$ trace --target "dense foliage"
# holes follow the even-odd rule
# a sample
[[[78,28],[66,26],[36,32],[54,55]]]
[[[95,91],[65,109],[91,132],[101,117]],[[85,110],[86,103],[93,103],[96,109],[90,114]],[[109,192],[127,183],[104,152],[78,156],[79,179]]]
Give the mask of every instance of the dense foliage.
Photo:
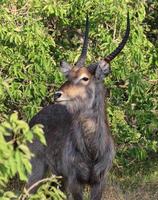
[[[112,51],[118,44],[121,40],[126,26],[126,19],[127,9],[130,13],[131,23],[131,32],[129,41],[121,54],[111,63],[112,67],[112,74],[104,81],[109,91],[110,89],[110,94],[107,99],[109,121],[114,139],[116,144],[117,155],[114,164],[114,172],[120,175],[136,173],[141,169],[143,170],[153,163],[158,163],[156,156],[158,149],[158,76],[157,68],[158,66],[158,54],[157,29],[155,22],[158,16],[156,12],[158,5],[156,1],[147,2],[135,0],[123,0],[119,1],[115,0],[60,0],[56,1],[50,0],[41,1],[37,0],[13,0],[15,1],[2,0],[0,4],[0,119],[1,123],[0,128],[0,185],[3,185],[3,191],[10,178],[18,174],[20,180],[27,180],[26,175],[32,169],[28,161],[32,155],[25,144],[33,139],[33,135],[37,136],[44,142],[43,134],[40,127],[36,127],[30,130],[26,122],[44,106],[52,102],[52,95],[54,90],[64,81],[58,67],[61,60],[64,59],[72,63],[76,61],[80,53],[82,45],[82,32],[84,31],[85,17],[86,13],[89,13],[91,25],[90,32],[90,41],[87,64],[103,57]],[[12,193],[5,193],[1,190],[1,195],[3,195],[3,199],[11,199],[6,195],[15,195]],[[59,194],[56,190],[57,197],[53,199],[59,199],[64,198],[63,194]],[[16,113],[11,114],[15,111],[18,111],[19,118],[25,121],[19,120]],[[12,137],[11,141],[6,140],[6,136]]]

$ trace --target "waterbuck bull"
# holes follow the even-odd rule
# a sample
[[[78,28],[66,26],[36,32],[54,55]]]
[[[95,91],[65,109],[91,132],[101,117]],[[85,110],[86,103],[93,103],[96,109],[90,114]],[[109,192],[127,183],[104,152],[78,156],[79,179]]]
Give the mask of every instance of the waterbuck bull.
[[[47,146],[42,145],[38,140],[36,140],[28,146],[35,155],[31,160],[32,166],[32,174],[30,175],[27,187],[44,177],[46,171],[49,169],[53,174],[63,176],[65,189],[67,192],[67,199],[82,200],[83,198],[82,192],[85,185],[89,185],[91,189],[91,200],[99,200],[101,199],[107,173],[111,167],[114,156],[114,145],[110,133],[105,111],[105,90],[103,80],[110,72],[110,61],[112,61],[123,48],[126,43],[129,36],[130,26],[129,16],[127,16],[127,25],[125,35],[117,48],[110,54],[103,59],[86,67],[84,65],[86,57],[88,44],[89,21],[87,15],[86,24],[85,36],[81,55],[76,63],[73,67],[63,60],[61,63],[61,70],[66,77],[67,80],[54,95],[55,103],[44,108],[31,119],[30,126],[31,127],[38,123],[42,124],[46,139]]]

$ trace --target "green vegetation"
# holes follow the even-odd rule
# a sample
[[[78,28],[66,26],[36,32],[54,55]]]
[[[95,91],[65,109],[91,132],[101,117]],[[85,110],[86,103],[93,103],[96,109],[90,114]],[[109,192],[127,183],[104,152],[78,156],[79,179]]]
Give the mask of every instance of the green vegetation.
[[[109,122],[116,145],[116,149],[117,153],[113,168],[112,175],[123,182],[130,180],[133,175],[137,175],[138,179],[143,175],[146,177],[155,175],[158,176],[158,160],[157,156],[158,148],[158,42],[157,11],[158,5],[157,1],[132,0],[66,0],[47,0],[43,1],[37,0],[1,0],[0,5],[0,123],[0,198],[5,200],[21,198],[21,192],[12,188],[14,192],[8,189],[8,182],[17,174],[19,180],[23,181],[27,181],[27,174],[32,170],[29,161],[32,155],[26,145],[28,141],[32,141],[33,137],[38,137],[43,143],[45,142],[40,125],[30,129],[26,122],[44,106],[51,103],[52,95],[55,89],[64,81],[62,76],[59,71],[59,64],[62,59],[74,64],[80,53],[82,45],[82,32],[84,31],[85,17],[87,12],[89,13],[91,25],[90,30],[90,40],[87,64],[93,61],[98,60],[111,52],[118,44],[121,40],[126,26],[126,15],[128,10],[130,12],[131,26],[131,32],[129,41],[121,54],[111,63],[112,73],[105,81],[106,86],[111,93],[107,99]],[[48,183],[39,190],[39,194],[31,199],[38,199],[41,190],[43,195],[42,199],[46,199],[46,195],[54,196],[54,199],[65,199],[62,193],[53,187],[52,192],[48,194]],[[53,177],[49,182],[57,180]],[[8,141],[6,138],[12,138]]]

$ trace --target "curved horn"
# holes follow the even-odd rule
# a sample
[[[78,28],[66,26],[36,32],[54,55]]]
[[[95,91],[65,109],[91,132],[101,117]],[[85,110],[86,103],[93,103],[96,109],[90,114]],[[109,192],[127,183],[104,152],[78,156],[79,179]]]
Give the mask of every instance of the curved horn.
[[[109,62],[115,58],[121,51],[124,47],[129,37],[130,30],[130,26],[129,11],[127,14],[127,24],[125,34],[122,40],[119,44],[118,46],[114,51],[104,58],[105,61]]]
[[[127,24],[125,34],[122,40],[118,46],[114,51],[104,58],[105,61],[108,62],[112,61],[121,51],[124,47],[129,37],[130,30],[130,26],[129,11],[127,14]],[[98,61],[97,63],[93,63],[88,66],[88,70],[92,73],[95,72],[96,69],[98,65]]]
[[[88,45],[88,41],[89,27],[89,20],[88,15],[87,13],[86,20],[86,27],[85,25],[86,29],[85,32],[84,41],[81,54],[78,60],[75,65],[78,67],[82,67],[84,65],[87,53]]]
[[[98,65],[98,61],[97,63],[93,63],[88,66],[88,71],[93,74],[95,71]]]

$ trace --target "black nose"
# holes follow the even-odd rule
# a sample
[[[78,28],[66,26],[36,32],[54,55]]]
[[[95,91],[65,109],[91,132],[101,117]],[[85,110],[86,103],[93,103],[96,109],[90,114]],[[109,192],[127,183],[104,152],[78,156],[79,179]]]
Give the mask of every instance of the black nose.
[[[56,92],[54,95],[54,100],[58,99],[62,94],[61,92]]]

